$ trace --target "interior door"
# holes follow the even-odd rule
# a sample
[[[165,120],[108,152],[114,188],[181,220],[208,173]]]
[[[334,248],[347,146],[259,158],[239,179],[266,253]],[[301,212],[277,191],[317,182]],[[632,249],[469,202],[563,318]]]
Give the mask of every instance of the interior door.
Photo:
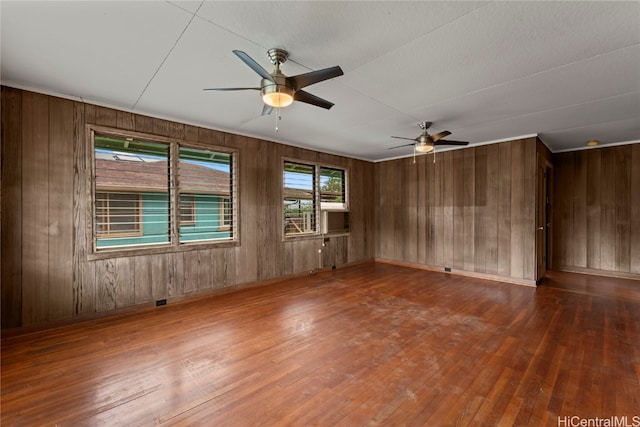
[[[540,284],[549,266],[550,253],[551,211],[551,164],[538,153],[537,162],[537,183],[536,208],[536,283]]]

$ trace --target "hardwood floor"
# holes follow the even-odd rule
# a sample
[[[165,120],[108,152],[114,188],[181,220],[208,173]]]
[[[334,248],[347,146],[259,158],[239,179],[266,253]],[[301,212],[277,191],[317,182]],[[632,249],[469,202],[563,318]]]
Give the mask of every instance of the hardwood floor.
[[[136,313],[82,323],[2,340],[1,423],[8,426],[185,425],[246,426],[481,425],[558,426],[558,417],[602,418],[640,415],[640,300],[622,295],[597,295],[544,285],[537,289],[382,264],[365,264],[298,279]]]

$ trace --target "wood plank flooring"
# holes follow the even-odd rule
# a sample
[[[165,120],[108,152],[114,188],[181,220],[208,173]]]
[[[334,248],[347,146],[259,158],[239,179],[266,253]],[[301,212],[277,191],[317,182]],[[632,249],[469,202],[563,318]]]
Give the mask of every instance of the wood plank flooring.
[[[383,264],[364,264],[302,278],[136,313],[81,323],[2,340],[1,424],[9,426],[192,425],[239,426],[397,426],[401,425],[558,426],[558,417],[601,418],[615,416],[640,416],[640,300],[625,293],[600,295],[544,285],[538,289]]]

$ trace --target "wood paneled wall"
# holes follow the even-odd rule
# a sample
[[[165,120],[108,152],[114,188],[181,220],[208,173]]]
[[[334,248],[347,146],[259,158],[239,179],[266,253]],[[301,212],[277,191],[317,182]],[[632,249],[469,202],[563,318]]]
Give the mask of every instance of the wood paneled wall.
[[[377,229],[376,257],[384,259],[441,268],[448,266],[457,270],[535,281],[535,251],[536,137],[526,139],[437,153],[435,164],[432,154],[412,158],[376,163],[377,205],[376,225]]]
[[[563,270],[640,277],[640,143],[620,146],[554,154],[554,247],[553,268]]]
[[[374,179],[374,165],[370,163],[116,110],[11,88],[2,87],[2,148],[1,249],[2,328],[26,326],[85,316],[152,302],[158,299],[178,297],[300,273],[336,263],[351,263],[371,259],[374,255],[374,200],[367,191]],[[240,227],[240,245],[135,256],[118,256],[96,259],[90,256],[91,243],[87,237],[91,225],[90,190],[87,184],[87,152],[89,145],[85,133],[86,124],[92,124],[239,149]],[[332,238],[318,255],[323,241],[319,238],[283,242],[280,217],[282,209],[280,184],[283,156],[347,168],[351,214],[351,230],[348,236]]]

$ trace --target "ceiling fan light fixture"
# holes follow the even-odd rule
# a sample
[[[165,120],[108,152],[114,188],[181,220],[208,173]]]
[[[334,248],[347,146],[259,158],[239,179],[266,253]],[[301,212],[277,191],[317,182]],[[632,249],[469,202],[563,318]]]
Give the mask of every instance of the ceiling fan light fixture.
[[[292,104],[294,100],[294,90],[284,85],[265,85],[262,89],[262,98],[264,103],[269,106],[275,108],[281,108],[286,107]]]
[[[599,145],[599,141],[594,139],[590,140],[585,144],[589,147],[593,147]]]
[[[423,153],[427,153],[431,152],[434,148],[434,146],[426,143],[416,143],[415,148],[416,151]]]

